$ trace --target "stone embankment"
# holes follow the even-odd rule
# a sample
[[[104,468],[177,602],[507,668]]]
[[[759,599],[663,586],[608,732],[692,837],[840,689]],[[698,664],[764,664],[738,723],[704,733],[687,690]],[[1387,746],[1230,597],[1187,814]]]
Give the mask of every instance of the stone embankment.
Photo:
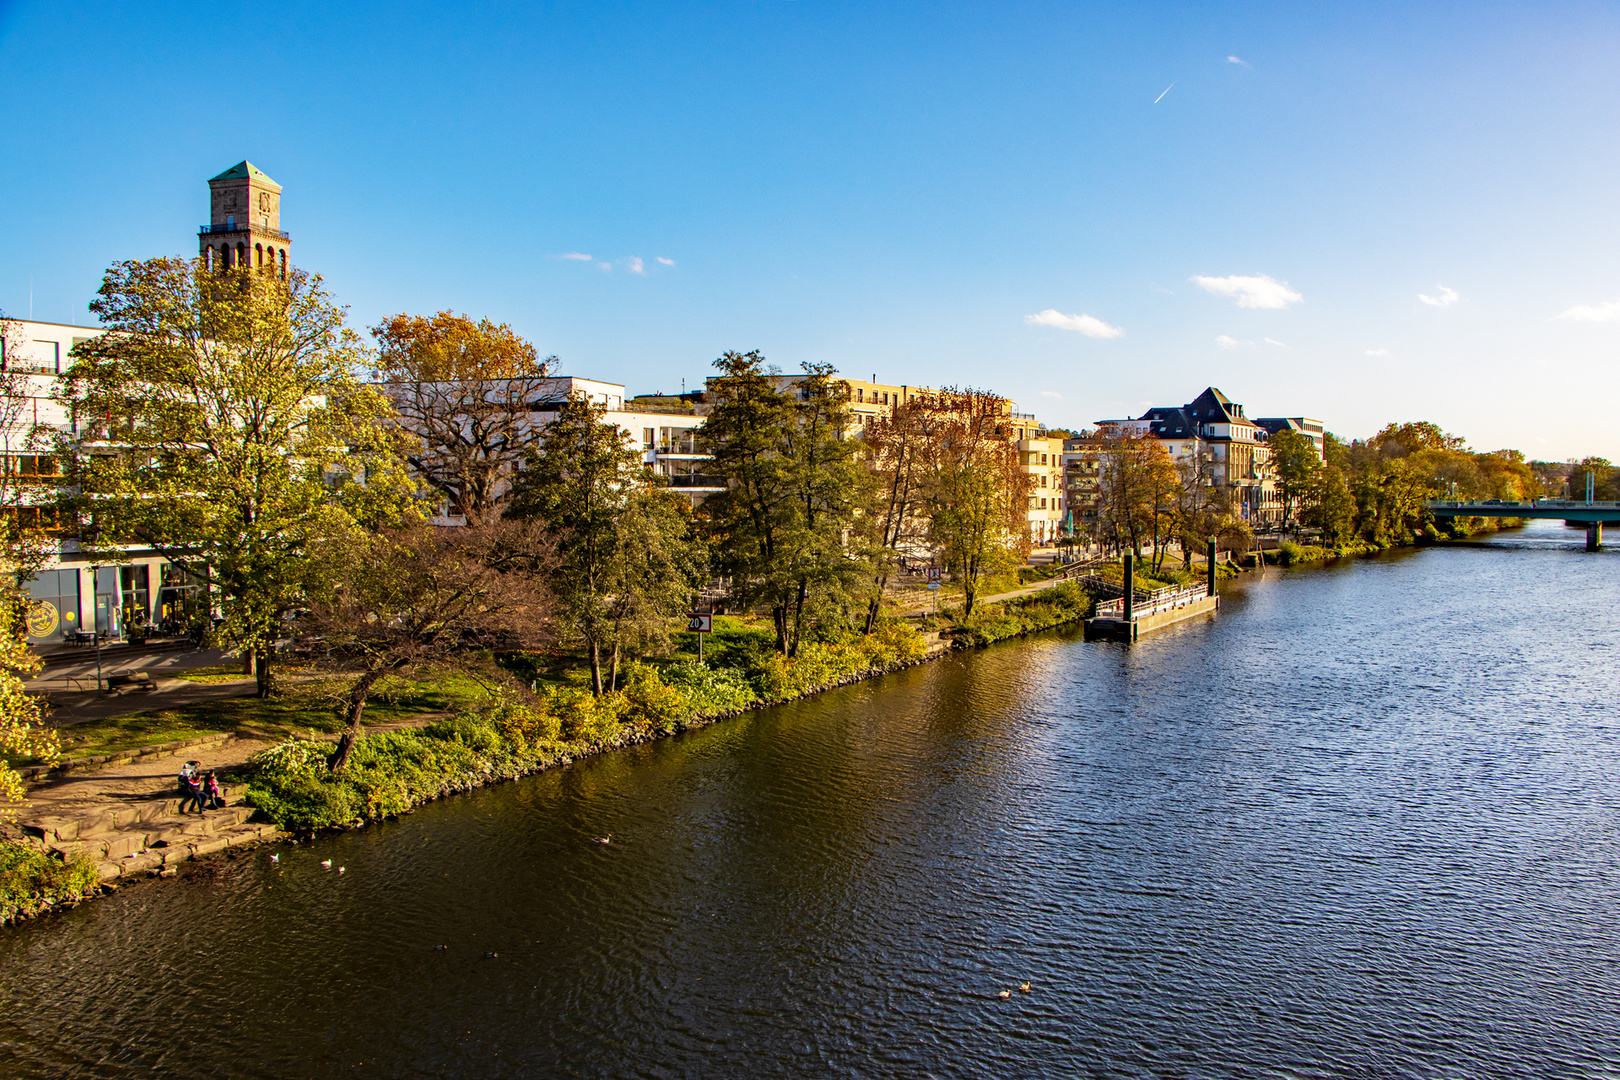
[[[246,785],[223,785],[226,806],[204,812],[182,812],[173,775],[177,761],[195,757],[209,768],[224,767],[263,747],[261,743],[224,734],[175,741],[126,752],[77,759],[49,771],[51,779],[30,791],[31,806],[18,821],[19,841],[68,859],[82,856],[94,864],[103,883],[150,875],[172,875],[178,863],[278,836],[275,825],[251,821],[255,810],[243,803]]]

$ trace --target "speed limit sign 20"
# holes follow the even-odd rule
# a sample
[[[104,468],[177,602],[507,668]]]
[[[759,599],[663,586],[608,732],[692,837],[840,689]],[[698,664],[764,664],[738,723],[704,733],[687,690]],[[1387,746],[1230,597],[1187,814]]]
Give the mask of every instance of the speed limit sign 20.
[[[706,633],[712,632],[712,614],[706,613],[690,613],[688,619],[687,632]]]

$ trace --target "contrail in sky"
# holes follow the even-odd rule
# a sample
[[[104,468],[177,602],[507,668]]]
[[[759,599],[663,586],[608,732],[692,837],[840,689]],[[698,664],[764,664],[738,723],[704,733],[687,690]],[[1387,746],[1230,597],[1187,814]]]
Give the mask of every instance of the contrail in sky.
[[[1155,99],[1154,104],[1157,104],[1169,91],[1176,84],[1173,82]]]

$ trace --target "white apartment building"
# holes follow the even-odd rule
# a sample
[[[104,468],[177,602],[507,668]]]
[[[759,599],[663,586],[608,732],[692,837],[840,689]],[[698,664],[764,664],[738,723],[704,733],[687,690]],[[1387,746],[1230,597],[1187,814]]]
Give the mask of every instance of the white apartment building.
[[[113,638],[123,637],[130,625],[158,624],[168,619],[184,624],[208,610],[197,584],[151,549],[128,545],[118,552],[116,565],[90,559],[76,538],[58,533],[55,552],[31,584],[27,640],[36,644],[72,641],[100,631]],[[14,319],[14,334],[0,352],[0,362],[8,371],[26,371],[32,391],[13,422],[0,426],[0,445],[3,449],[4,497],[0,510],[57,534],[51,506],[64,478],[52,445],[57,434],[77,435],[76,421],[55,398],[59,376],[68,369],[73,346],[103,333],[101,328]]]

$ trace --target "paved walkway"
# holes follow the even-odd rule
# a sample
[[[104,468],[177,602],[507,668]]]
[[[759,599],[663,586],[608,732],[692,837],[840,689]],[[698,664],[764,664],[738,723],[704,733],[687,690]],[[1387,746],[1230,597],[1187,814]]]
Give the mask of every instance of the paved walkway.
[[[250,676],[219,682],[201,683],[173,677],[177,673],[233,662],[219,649],[179,651],[128,652],[102,657],[101,678],[144,671],[152,675],[156,689],[104,694],[95,692],[97,675],[94,655],[55,664],[24,683],[27,690],[45,697],[51,705],[50,722],[57,727],[250,695],[256,691],[256,681]]]

